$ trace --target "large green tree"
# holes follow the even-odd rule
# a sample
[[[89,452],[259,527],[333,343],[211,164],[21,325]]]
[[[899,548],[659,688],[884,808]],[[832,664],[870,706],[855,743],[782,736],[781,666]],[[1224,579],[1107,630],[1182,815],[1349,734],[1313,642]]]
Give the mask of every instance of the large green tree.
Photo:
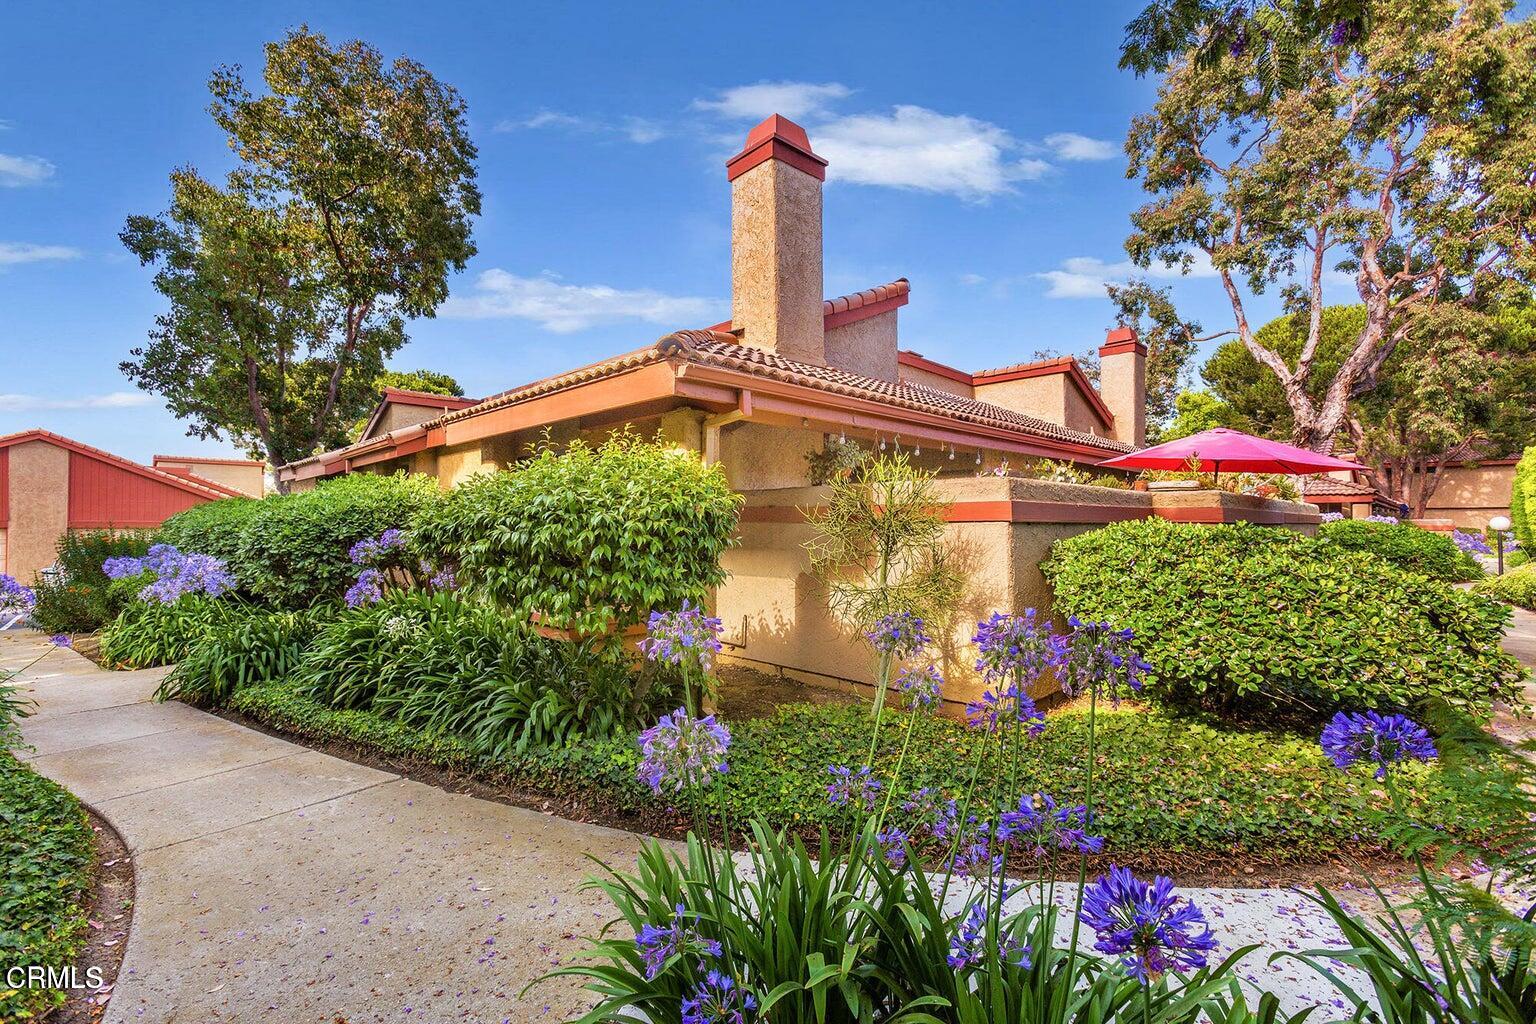
[[[1234,49],[1212,62],[1186,52],[1165,73],[1154,110],[1135,119],[1127,143],[1131,170],[1153,198],[1135,213],[1127,250],[1137,264],[1176,263],[1200,252],[1209,258],[1233,312],[1232,328],[1247,351],[1280,381],[1291,416],[1293,441],[1311,447],[1324,447],[1347,422],[1350,400],[1374,389],[1392,352],[1428,313],[1449,304],[1475,304],[1495,282],[1530,283],[1536,271],[1530,236],[1536,219],[1536,22],[1511,20],[1505,0],[1421,0],[1415,3],[1370,3],[1370,34],[1346,47],[1323,41],[1299,49],[1294,89],[1268,88],[1252,54]],[[1319,372],[1324,284],[1335,270],[1348,275],[1365,310],[1364,323],[1331,376]],[[1248,319],[1252,295],[1282,284],[1290,307],[1304,312],[1308,329],[1293,360],[1261,342]]]
[[[447,278],[474,254],[469,225],[481,206],[463,99],[419,64],[402,56],[387,64],[376,50],[357,40],[333,47],[320,35],[301,27],[265,48],[264,95],[252,94],[237,67],[220,68],[211,76],[211,112],[239,162],[219,187],[187,168],[172,173],[170,206],[164,215],[130,217],[121,240],[143,263],[156,265],[155,286],[170,302],[148,340],[122,368],[142,389],[161,394],[195,436],[226,437],[278,465],[347,440],[347,427],[370,405],[384,360],[404,343],[409,318],[432,315],[447,294]]]

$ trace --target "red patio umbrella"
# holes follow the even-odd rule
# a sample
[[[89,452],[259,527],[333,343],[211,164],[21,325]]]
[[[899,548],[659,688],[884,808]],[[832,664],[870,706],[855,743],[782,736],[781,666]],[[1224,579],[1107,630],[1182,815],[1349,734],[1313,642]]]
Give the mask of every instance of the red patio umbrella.
[[[1101,466],[1113,468],[1179,470],[1189,467],[1192,459],[1199,459],[1199,469],[1218,475],[1222,471],[1302,475],[1343,470],[1362,470],[1366,468],[1352,462],[1226,428],[1214,428],[1200,433],[1151,447],[1106,461]]]

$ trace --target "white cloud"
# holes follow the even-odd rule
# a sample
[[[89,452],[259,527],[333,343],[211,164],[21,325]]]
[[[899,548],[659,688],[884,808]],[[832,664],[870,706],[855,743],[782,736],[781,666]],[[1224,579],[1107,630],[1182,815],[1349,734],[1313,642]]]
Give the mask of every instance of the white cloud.
[[[0,268],[15,265],[35,262],[50,261],[73,260],[82,257],[80,251],[70,247],[58,245],[41,245],[29,243],[0,242]]]
[[[1075,257],[1064,260],[1058,269],[1032,275],[1049,283],[1046,298],[1104,298],[1106,283],[1121,283],[1130,278],[1139,276],[1160,279],[1174,279],[1186,276],[1202,278],[1214,277],[1216,272],[1203,252],[1195,252],[1187,275],[1180,266],[1154,262],[1150,267],[1141,268],[1128,261],[1110,264],[1094,257]]]
[[[53,176],[55,168],[52,163],[40,157],[0,154],[0,187],[18,187],[38,184]]]
[[[739,86],[722,91],[716,99],[696,99],[691,106],[695,109],[711,111],[728,118],[760,120],[776,113],[792,119],[826,116],[831,102],[847,98],[853,91],[840,83],[814,83],[787,81],[771,82],[765,81],[750,85]]]
[[[1113,142],[1094,139],[1075,132],[1058,132],[1046,136],[1044,142],[1057,158],[1066,161],[1093,161],[1113,159],[1122,153],[1120,147]]]
[[[829,160],[829,179],[950,194],[976,200],[1011,191],[1013,181],[1037,179],[1051,169],[1047,161],[1020,155],[1020,145],[1008,131],[994,124],[964,115],[946,115],[914,105],[897,106],[890,115],[866,114],[837,118],[817,126],[812,137],[815,150]]]
[[[984,275],[968,272],[959,274],[959,281],[963,284],[969,286],[977,286],[986,283],[988,279]]]
[[[512,318],[530,320],[555,333],[570,333],[604,323],[637,320],[675,328],[713,323],[723,316],[729,305],[722,300],[669,295],[648,289],[623,290],[604,285],[577,285],[564,283],[553,274],[527,278],[500,269],[492,269],[479,274],[471,295],[450,297],[438,311],[444,316],[471,319]]]
[[[146,405],[153,401],[153,396],[142,392],[113,392],[108,394],[73,398],[62,398],[22,394],[0,394],[0,412],[23,412],[45,410],[62,410],[128,408]]]
[[[637,144],[648,144],[665,137],[666,131],[659,125],[647,119],[631,116],[614,123],[564,112],[545,109],[527,118],[502,120],[495,125],[493,130],[502,133],[528,130],[555,129],[584,134],[618,134]]]

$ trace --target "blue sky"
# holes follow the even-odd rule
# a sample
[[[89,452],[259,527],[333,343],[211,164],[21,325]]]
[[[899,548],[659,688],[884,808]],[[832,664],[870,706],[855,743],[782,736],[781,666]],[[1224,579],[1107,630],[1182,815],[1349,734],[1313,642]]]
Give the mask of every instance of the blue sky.
[[[903,346],[971,370],[1024,360],[1037,350],[1075,352],[1095,345],[1114,318],[1100,282],[1125,274],[1122,242],[1141,191],[1124,177],[1122,142],[1130,117],[1152,103],[1154,84],[1115,69],[1122,29],[1135,4],[979,4],[951,14],[928,4],[407,4],[406,3],[29,5],[6,13],[0,104],[0,434],[39,425],[139,460],[157,452],[230,454],[229,446],[190,438],[154,397],[139,394],[116,368],[163,307],[148,278],[115,238],[127,215],[162,210],[171,168],[190,163],[211,176],[228,168],[226,143],[205,113],[207,76],[218,63],[238,63],[259,80],[262,44],[304,21],[336,40],[361,36],[389,56],[406,52],[464,94],[477,146],[485,211],[474,228],[480,254],[451,282],[452,298],[436,319],[416,322],[393,366],[449,371],[475,396],[648,343],[671,328],[707,325],[729,316],[729,193],[722,165],[753,123],[774,109],[803,123],[831,165],[825,194],[826,286],[829,296],[908,276],[914,295],[901,316]],[[1212,327],[1231,322],[1215,280],[1199,276],[1173,282],[1182,307]]]

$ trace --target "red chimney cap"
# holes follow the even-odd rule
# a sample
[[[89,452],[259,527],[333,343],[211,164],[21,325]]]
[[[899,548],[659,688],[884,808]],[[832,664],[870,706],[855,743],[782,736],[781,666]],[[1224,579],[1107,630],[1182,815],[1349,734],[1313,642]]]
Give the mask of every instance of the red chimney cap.
[[[772,159],[780,160],[820,180],[824,180],[827,161],[814,153],[804,128],[780,115],[774,114],[749,131],[743,150],[726,162],[728,180],[732,181],[757,165]]]
[[[1108,331],[1104,342],[1099,351],[1100,356],[1116,355],[1134,351],[1145,356],[1147,349],[1140,341],[1136,330],[1131,327],[1122,325]]]

